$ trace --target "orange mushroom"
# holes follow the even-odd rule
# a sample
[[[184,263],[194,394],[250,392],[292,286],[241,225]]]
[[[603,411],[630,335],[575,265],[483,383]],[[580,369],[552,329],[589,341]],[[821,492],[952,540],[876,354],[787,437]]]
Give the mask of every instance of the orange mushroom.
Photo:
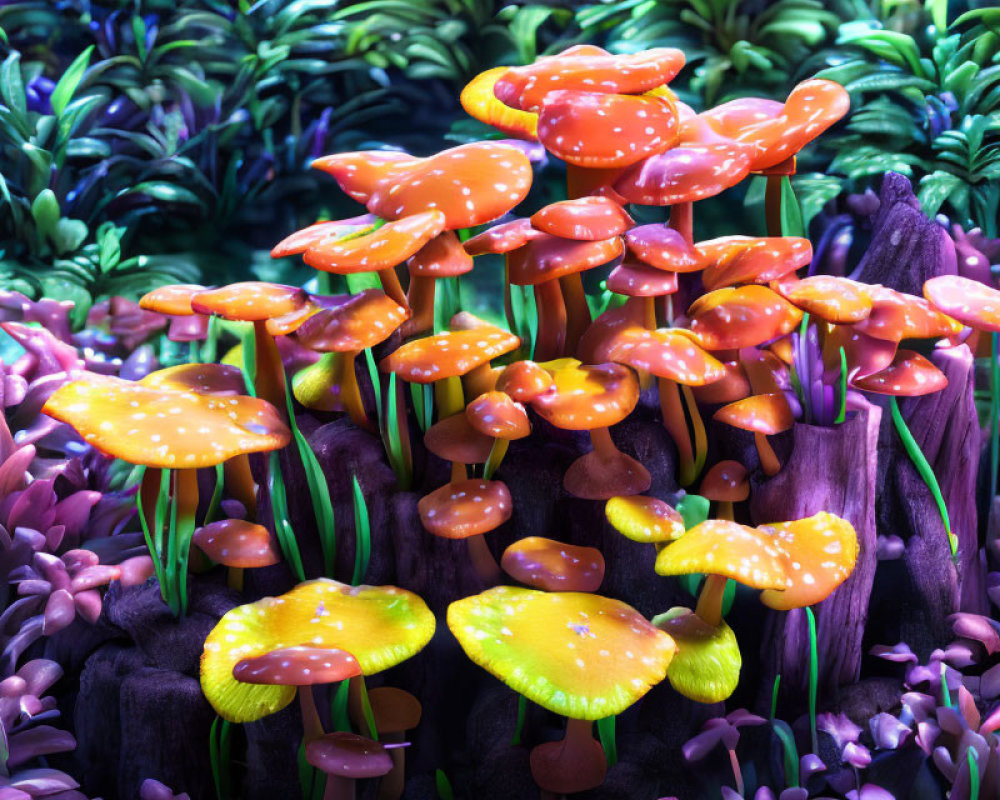
[[[855,388],[875,393],[896,396],[921,396],[939,391],[947,386],[948,382],[947,378],[936,366],[923,356],[913,351],[899,349],[890,365],[878,372],[862,377],[857,377],[852,380],[852,384]]]
[[[314,160],[311,166],[333,176],[343,191],[353,199],[363,204],[367,203],[374,191],[383,181],[395,179],[405,174],[419,163],[420,159],[401,151],[383,150],[373,150],[342,153],[325,156]]]
[[[766,437],[780,433],[791,428],[794,423],[794,418],[783,393],[768,393],[751,396],[731,403],[719,409],[712,418],[737,428],[753,432],[762,468],[766,475],[773,476],[780,470],[780,463]]]
[[[791,332],[801,320],[802,312],[782,297],[767,287],[756,285],[745,285],[714,290],[697,299],[689,309],[690,329],[700,337],[704,347],[710,350],[727,350],[759,345]]]
[[[605,572],[605,559],[598,548],[567,544],[543,537],[531,536],[517,541],[506,549],[501,560],[502,569],[514,579],[533,588],[549,591],[566,591],[595,592],[600,588]]]
[[[490,479],[499,467],[506,453],[510,441],[527,437],[531,431],[529,419],[523,405],[501,391],[494,390],[480,395],[466,407],[465,414],[472,428],[481,434],[489,437],[494,441],[484,469],[484,477]]]
[[[883,286],[878,285],[867,287],[872,301],[872,309],[865,319],[855,324],[854,329],[870,337],[897,343],[904,339],[915,338],[934,338],[951,336],[962,331],[962,323],[940,312],[924,298],[906,294]]]
[[[843,277],[825,275],[815,275],[799,280],[783,280],[772,283],[772,288],[791,303],[813,316],[835,324],[847,324],[861,322],[869,316],[873,306],[868,286]]]
[[[473,78],[463,89],[460,95],[460,102],[464,110],[472,117],[501,131],[506,135],[530,141],[537,141],[537,131],[538,117],[537,113],[513,108],[501,102],[493,92],[497,80],[509,71],[509,67],[500,66],[486,70]]]
[[[231,588],[241,592],[243,585],[243,569],[269,566],[279,563],[280,555],[267,529],[260,525],[240,519],[227,519],[212,523],[196,530],[193,536],[193,543],[201,549],[209,559],[228,568],[228,582]]]
[[[545,369],[534,361],[523,360],[514,362],[505,367],[498,377],[495,387],[496,391],[502,391],[508,395],[515,401],[521,403],[529,403],[538,396],[550,390],[553,386],[553,380],[550,372]]]
[[[746,469],[741,463],[731,460],[724,460],[715,464],[705,475],[701,483],[699,494],[710,501],[718,503],[718,515],[721,519],[733,520],[733,503],[745,501],[749,495],[749,483]]]
[[[405,338],[432,329],[434,324],[434,307],[437,279],[458,277],[473,270],[473,261],[456,234],[451,231],[445,231],[432,239],[407,261],[410,280],[407,297],[413,316],[403,325],[402,334]]]
[[[744,283],[766,283],[784,278],[812,260],[812,246],[808,239],[788,236],[764,237],[728,236],[697,243],[695,247],[707,264],[702,275],[702,282],[707,290]]]

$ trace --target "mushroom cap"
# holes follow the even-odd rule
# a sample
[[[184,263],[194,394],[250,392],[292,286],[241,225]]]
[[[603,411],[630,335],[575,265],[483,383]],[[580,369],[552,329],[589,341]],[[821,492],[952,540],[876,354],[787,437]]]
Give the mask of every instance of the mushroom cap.
[[[501,568],[517,581],[534,588],[550,591],[596,592],[600,587],[605,571],[605,559],[598,548],[567,544],[543,537],[531,536],[519,540],[508,547],[501,558]]]
[[[460,95],[460,102],[464,110],[472,117],[501,131],[510,136],[531,141],[537,141],[538,114],[510,107],[498,99],[493,90],[498,79],[510,70],[510,67],[500,66],[479,73],[464,87]]]
[[[296,331],[311,317],[323,308],[310,299],[301,308],[283,315],[269,319],[265,323],[265,328],[268,334],[275,337],[288,335]]]
[[[724,377],[710,384],[692,389],[695,397],[699,403],[710,404],[724,404],[748,397],[751,393],[751,387],[742,367],[738,362],[733,361],[722,362],[725,373]]]
[[[839,347],[844,348],[848,364],[848,371],[852,380],[879,372],[891,364],[897,349],[897,342],[873,337],[857,330],[855,326],[835,325],[830,327],[823,344],[826,363],[839,364]]]
[[[660,269],[638,262],[624,262],[613,269],[609,275],[606,282],[607,289],[616,293],[634,297],[658,297],[675,293],[678,288],[677,273]]]
[[[298,328],[298,339],[305,346],[320,352],[356,352],[371,347],[385,340],[405,321],[410,317],[410,311],[402,307],[380,290],[372,288],[362,291],[337,307],[318,311]]]
[[[500,254],[509,252],[521,247],[533,239],[541,238],[546,235],[533,227],[529,218],[520,218],[509,222],[497,225],[467,240],[464,244],[466,250],[472,257],[488,253]]]
[[[232,568],[254,568],[274,565],[280,562],[280,555],[271,538],[269,531],[261,525],[240,519],[224,519],[199,528],[193,535],[193,541],[212,561]]]
[[[764,589],[786,589],[791,586],[781,549],[770,534],[726,520],[708,520],[690,529],[681,537],[659,551],[654,569],[658,575],[680,575],[696,573],[714,574],[730,578],[753,588]]]
[[[432,453],[442,459],[462,464],[486,463],[492,448],[493,438],[475,429],[464,413],[457,413],[436,422],[424,434],[424,446]]]
[[[779,111],[777,104],[753,99],[742,99],[723,104],[714,109],[704,112],[700,116],[720,134],[755,145],[756,151],[752,165],[754,171],[771,168],[790,158],[846,114],[850,107],[850,98],[846,90],[837,82],[821,79],[811,79],[796,85]],[[751,123],[753,111],[747,106],[752,106],[763,118]]]
[[[422,707],[418,699],[408,691],[393,686],[383,686],[368,690],[368,697],[378,734],[402,733],[416,728],[422,716]]]
[[[784,395],[779,393],[765,393],[751,396],[731,403],[717,410],[713,416],[714,419],[740,429],[768,435],[775,435],[791,428],[794,423],[794,417]]]
[[[141,384],[109,376],[88,374],[82,378],[63,385],[52,394],[42,409],[44,413],[73,427],[86,442],[101,452],[133,464],[170,469],[214,466],[240,454],[280,449],[288,444],[291,434],[274,407],[264,400],[245,396],[223,397],[181,391],[150,388]]]
[[[598,196],[590,196],[548,204],[529,218],[531,225],[542,232],[567,239],[588,240],[605,239],[623,234],[634,222],[627,212],[617,203],[610,198]]]
[[[368,233],[347,239],[334,238],[321,240],[306,249],[303,257],[306,264],[319,270],[343,275],[389,269],[411,257],[432,239],[445,229],[446,217],[436,209],[413,214],[387,223]]]
[[[623,168],[667,149],[677,140],[678,124],[675,107],[665,98],[646,95],[638,96],[561,89],[547,93],[539,115],[538,138],[546,149],[568,164],[585,168]]]
[[[660,223],[654,223],[631,228],[625,235],[626,246],[642,263],[658,269],[678,273],[692,272],[704,268],[706,263],[704,257],[690,244],[685,239],[681,233]]]
[[[746,467],[739,462],[731,460],[724,460],[715,464],[705,475],[700,486],[699,493],[710,501],[721,502],[741,502],[747,499],[749,495],[749,484]]]
[[[685,59],[682,51],[672,48],[653,48],[631,54],[613,55],[603,51],[571,49],[556,55],[539,58],[532,64],[508,69],[495,83],[494,92],[497,98],[510,107],[530,111],[538,111],[548,102],[553,92],[567,89],[623,95],[634,95],[649,91],[669,82],[683,67]]]
[[[195,313],[212,314],[231,320],[251,322],[263,321],[299,310],[308,303],[308,296],[302,288],[268,282],[251,281],[235,283],[215,289],[210,289],[194,294],[191,299],[191,308]]]
[[[540,395],[550,390],[553,386],[554,382],[551,374],[537,363],[529,360],[520,360],[507,365],[499,375],[495,385],[496,390],[504,392],[516,402],[529,403]]]
[[[408,260],[408,268],[411,276],[423,276],[437,278],[455,277],[470,272],[473,268],[473,261],[456,234],[449,230],[442,233],[432,239]]]
[[[480,395],[466,407],[465,414],[472,427],[481,434],[497,439],[514,440],[524,438],[530,434],[531,426],[524,406],[514,400],[504,392],[494,390]]]
[[[651,156],[629,167],[614,184],[614,188],[627,202],[645,205],[666,206],[695,201],[714,196],[740,182],[749,173],[753,149],[737,142],[697,143],[682,143],[668,150]]]
[[[390,755],[383,745],[378,742],[350,732],[339,731],[325,734],[306,743],[305,748],[306,761],[312,766],[328,775],[355,780],[381,777],[393,770],[394,764]]]
[[[312,245],[324,240],[343,238],[356,235],[373,227],[378,219],[373,214],[365,214],[348,219],[319,222],[291,234],[272,248],[270,254],[271,258],[280,258],[301,254]]]
[[[923,291],[924,296],[934,308],[968,326],[981,331],[1000,332],[1000,292],[981,282],[957,275],[942,275],[924,282]]]
[[[700,346],[690,332],[684,329],[662,329],[650,330],[636,328],[623,331],[615,336],[607,351],[606,358],[684,385],[701,386],[725,378],[725,369],[721,362]]]
[[[719,703],[732,695],[738,684],[742,660],[736,636],[723,619],[718,626],[710,625],[687,608],[675,607],[653,619],[653,624],[670,635],[678,644],[678,652],[668,668],[667,677],[674,689],[684,696],[699,703]]]
[[[509,491],[503,482],[478,479],[469,479],[462,481],[449,483],[425,496],[418,503],[418,511],[424,528],[436,536],[453,539],[462,539],[492,531],[510,519],[513,505]]]
[[[419,163],[421,159],[400,151],[382,150],[372,150],[341,153],[322,157],[314,160],[311,166],[333,176],[343,191],[353,199],[361,203],[366,203],[380,183],[397,179]]]
[[[821,512],[810,517],[794,521],[763,525],[759,528],[771,535],[786,557],[786,573],[792,584],[785,590],[766,590],[760,596],[764,604],[777,610],[787,610],[813,605],[826,599],[853,571],[859,550],[859,546],[855,529],[849,521],[826,512]]]
[[[639,392],[638,381],[633,370],[618,364],[607,363],[598,365],[566,365],[552,370],[553,388],[532,400],[531,405],[540,416],[556,427],[568,430],[589,430],[608,427],[618,423],[630,414],[638,402]]]
[[[191,300],[194,294],[205,291],[206,287],[195,284],[172,284],[159,287],[147,293],[140,298],[139,303],[140,308],[152,312],[176,316],[190,316],[194,314],[191,305]]]
[[[553,712],[576,719],[594,720],[622,713],[664,677],[676,647],[671,637],[653,626],[633,608],[619,601],[589,593],[567,592],[550,593],[516,587],[499,586],[452,603],[447,612],[447,624],[470,659],[528,699]]]
[[[698,298],[689,309],[690,329],[699,335],[705,348],[711,350],[735,349],[762,344],[791,332],[801,320],[802,312],[782,297],[767,287],[756,285],[745,285],[714,290]]]
[[[327,578],[303,582],[286,594],[239,606],[226,613],[207,637],[201,661],[201,685],[205,696],[220,716],[232,722],[245,722],[257,720],[288,705],[295,696],[295,687],[257,685],[240,682],[233,677],[233,669],[239,662],[274,651],[301,645],[346,651],[354,656],[366,676],[394,666],[419,652],[432,637],[435,627],[435,618],[421,598],[406,590],[391,586],[349,586]]]
[[[843,277],[824,275],[815,275],[799,280],[780,281],[772,284],[772,288],[803,311],[833,324],[845,324],[859,322],[867,318],[872,311],[872,301],[866,285]]]
[[[445,217],[445,228],[452,230],[472,227],[499,218],[519,204],[527,195],[532,183],[533,173],[529,159],[522,150],[510,145],[492,142],[473,142],[445,150],[427,158],[398,178],[380,183],[367,203],[368,210],[384,219],[396,219],[431,209],[439,210]]]
[[[782,278],[812,261],[812,246],[807,238],[787,236],[771,237],[725,236],[697,243],[695,247],[708,263],[702,275],[703,284],[707,290],[743,283],[765,283]]]
[[[684,535],[685,531],[684,522],[680,513],[666,502],[653,497],[635,495],[611,497],[605,505],[605,514],[608,521],[616,530],[627,538],[640,543],[658,543],[672,541]]]
[[[647,491],[651,484],[651,477],[648,471],[640,462],[628,455],[619,451],[607,456],[595,450],[584,454],[575,460],[566,471],[563,478],[563,486],[571,494],[581,499],[606,500],[617,495],[635,495]]]
[[[851,381],[854,387],[861,390],[885,395],[904,396],[920,396],[940,391],[948,385],[948,379],[933,363],[919,353],[908,350],[899,350],[889,366],[878,372],[862,377],[856,377]]]
[[[855,329],[871,337],[897,343],[903,339],[914,338],[935,338],[949,336],[962,331],[962,323],[940,312],[925,299],[897,291],[881,285],[867,287],[872,300],[872,309],[867,318],[856,324]]]
[[[606,264],[622,254],[623,248],[621,237],[616,236],[601,240],[578,240],[566,239],[545,234],[531,239],[523,246],[511,252],[508,258],[508,281],[514,285],[534,285]]]
[[[445,378],[463,375],[493,359],[517,349],[521,339],[505,330],[491,326],[471,329],[444,332],[408,342],[383,359],[380,366],[383,371],[395,373],[408,382],[426,384]]]
[[[233,667],[233,676],[237,681],[257,685],[282,686],[308,686],[339,682],[362,674],[361,667],[353,655],[343,650],[301,645],[276,649],[261,655],[241,660]]]
[[[217,363],[187,363],[164,368],[151,372],[138,381],[140,385],[153,389],[183,391],[222,397],[240,395],[246,391],[246,384],[242,371],[236,367]]]

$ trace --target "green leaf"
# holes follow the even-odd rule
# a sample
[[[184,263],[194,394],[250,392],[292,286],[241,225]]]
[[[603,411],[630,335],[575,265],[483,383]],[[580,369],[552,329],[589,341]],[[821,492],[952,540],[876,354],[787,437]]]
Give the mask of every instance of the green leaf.
[[[87,237],[89,231],[87,225],[81,220],[63,218],[58,220],[55,230],[52,235],[53,245],[57,253],[61,255],[75,251],[83,244]]]
[[[60,116],[72,98],[82,79],[89,64],[90,58],[95,46],[91,44],[76,58],[57,83],[50,98],[50,104],[56,116]]]
[[[918,194],[918,199],[924,212],[933,217],[941,207],[963,182],[958,176],[947,172],[936,171],[920,179]]]
[[[0,95],[11,109],[23,118],[27,113],[26,99],[20,65],[20,53],[14,51],[9,54],[0,67]]]
[[[689,530],[708,519],[710,503],[705,497],[695,494],[686,494],[677,504],[676,509],[681,515],[684,521],[685,529]]]
[[[454,793],[450,782],[445,772],[438,768],[435,772],[435,785],[438,796],[441,800],[454,800]]]
[[[611,716],[597,720],[597,726],[599,739],[605,753],[606,762],[609,768],[613,766],[617,763],[616,727],[616,716]]]
[[[61,216],[59,204],[54,192],[47,188],[39,192],[32,203],[31,210],[40,237],[52,239]]]
[[[356,475],[352,479],[352,500],[354,509],[355,531],[355,562],[352,585],[357,586],[363,582],[369,566],[371,551],[371,538],[369,514],[366,502]]]
[[[205,205],[198,195],[186,188],[166,181],[144,181],[128,189],[122,191],[120,195],[142,193],[153,199],[165,202],[196,205],[204,209]]]

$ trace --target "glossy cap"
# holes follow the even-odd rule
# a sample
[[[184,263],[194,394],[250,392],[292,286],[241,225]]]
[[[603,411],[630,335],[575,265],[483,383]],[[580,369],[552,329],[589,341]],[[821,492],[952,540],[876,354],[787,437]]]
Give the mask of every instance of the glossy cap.
[[[339,682],[362,674],[361,667],[352,654],[342,650],[300,645],[276,649],[262,655],[240,660],[233,669],[233,677],[240,682],[258,685],[283,686],[308,686]]]
[[[895,355],[890,365],[882,370],[864,377],[857,377],[852,380],[852,384],[855,388],[879,394],[899,396],[920,396],[940,391],[948,385],[948,379],[937,367],[922,355],[911,350],[899,350]]]
[[[872,309],[872,300],[866,285],[843,277],[824,275],[815,275],[799,280],[780,281],[772,284],[772,288],[797,307],[813,316],[835,324],[848,324],[862,321],[868,317]]]
[[[609,291],[633,297],[658,297],[675,293],[678,288],[677,273],[667,271],[636,262],[624,262],[612,270],[607,279],[606,286]]]
[[[812,246],[808,239],[788,236],[772,237],[727,236],[697,243],[695,248],[708,264],[702,274],[702,280],[706,290],[744,283],[766,283],[782,278],[812,261]]]
[[[523,405],[515,401],[503,391],[491,391],[481,395],[466,406],[465,415],[472,427],[481,434],[497,439],[514,440],[524,438],[530,434],[531,428],[527,414]]]
[[[381,182],[397,180],[422,160],[400,151],[380,150],[351,152],[324,156],[313,161],[311,166],[333,176],[343,191],[359,203],[367,203],[372,194]]]
[[[450,483],[423,497],[418,503],[418,510],[422,524],[427,531],[437,536],[452,539],[462,539],[492,531],[510,519],[513,505],[509,491],[503,482],[478,479]]]
[[[768,393],[751,396],[726,405],[715,412],[712,418],[740,429],[768,435],[775,435],[791,428],[794,423],[794,418],[784,394]]]
[[[588,593],[566,592],[551,593],[515,587],[500,586],[450,604],[447,616],[448,625],[469,658],[525,697],[551,711],[574,719],[595,720],[621,713],[663,679],[676,649],[674,641],[631,607],[619,601]]]
[[[328,775],[354,780],[382,777],[390,772],[394,766],[391,756],[381,743],[353,733],[340,731],[325,734],[305,744],[305,755],[307,763]]]
[[[855,329],[871,337],[898,343],[901,339],[916,338],[935,338],[953,335],[962,331],[962,323],[940,312],[924,298],[910,295],[880,285],[868,287],[872,302],[872,309],[867,318],[856,325]]]
[[[635,495],[614,497],[608,500],[605,506],[605,514],[608,521],[616,530],[627,538],[640,543],[658,543],[672,541],[685,534],[684,520],[678,511],[664,501],[652,497]]]
[[[723,619],[717,627],[707,623],[687,608],[675,607],[653,619],[653,624],[670,635],[678,645],[678,652],[668,668],[667,677],[674,689],[684,696],[696,702],[708,704],[721,702],[730,697],[737,687],[742,663],[741,653],[734,633]]]
[[[702,269],[707,262],[701,254],[685,240],[679,232],[660,223],[632,227],[625,235],[625,240],[628,250],[646,265],[676,273],[685,273]]]
[[[319,222],[293,233],[273,247],[270,253],[272,258],[280,258],[300,254],[313,245],[324,240],[333,240],[355,235],[374,227],[377,219],[373,214],[365,214],[348,219],[332,221]]]
[[[225,397],[241,395],[246,391],[246,383],[241,369],[228,365],[215,363],[187,363],[164,368],[149,373],[138,382],[142,386],[152,389],[170,390]]]
[[[530,217],[531,225],[542,232],[562,238],[582,240],[594,240],[605,239],[625,233],[634,222],[625,210],[613,200],[605,197],[583,197],[577,199],[561,201],[547,205]]]
[[[956,275],[943,275],[926,281],[923,288],[924,297],[939,311],[974,329],[992,332],[1000,332],[1000,292],[984,283]]]
[[[193,536],[193,543],[213,561],[228,567],[239,568],[254,568],[275,565],[282,559],[266,527],[241,519],[228,519],[215,522],[198,529]]]
[[[546,234],[542,234],[511,253],[508,259],[510,283],[514,285],[534,285],[606,264],[619,256],[623,251],[622,239],[617,236],[602,240],[590,241],[564,239]]]
[[[518,337],[502,329],[490,326],[488,327],[444,332],[408,342],[383,359],[380,366],[384,371],[396,373],[401,378],[412,383],[430,383],[444,378],[463,375],[493,359],[517,349],[521,343]]]
[[[502,556],[501,565],[504,571],[514,579],[531,587],[548,591],[565,591],[594,592],[599,589],[605,572],[605,563],[602,553],[596,548],[567,544],[543,537],[532,536],[521,539],[508,547]]]
[[[438,278],[454,277],[468,273],[473,269],[473,261],[454,232],[446,231],[432,239],[410,258],[407,263],[410,275]]]
[[[521,403],[529,403],[540,395],[552,389],[554,383],[551,373],[535,362],[526,360],[514,362],[505,367],[498,377],[495,388],[507,394],[515,401]]]
[[[264,400],[244,396],[224,397],[152,388],[110,376],[88,374],[83,378],[63,385],[52,394],[42,409],[44,413],[73,427],[85,441],[99,451],[133,464],[170,469],[214,466],[240,454],[276,450],[288,445],[291,434],[273,406]]]
[[[700,346],[689,332],[683,329],[662,329],[650,330],[634,328],[626,330],[614,336],[605,354],[608,359],[663,378],[687,385],[702,386],[722,379],[726,373],[722,363]]]
[[[216,289],[211,289],[196,293],[191,298],[191,307],[194,312],[204,314],[212,314],[231,320],[251,322],[263,321],[297,311],[307,304],[309,298],[302,288],[264,282],[253,281],[237,283]]]
[[[440,211],[432,210],[418,213],[387,223],[368,233],[348,239],[335,238],[322,240],[310,246],[305,252],[303,257],[306,264],[320,270],[337,274],[349,274],[389,269],[411,257],[432,239],[445,229],[446,218]]]
[[[546,235],[532,226],[530,219],[522,218],[495,226],[469,239],[464,243],[464,247],[471,256],[481,255],[487,253],[501,254],[506,253],[521,247],[534,239],[542,238]]]
[[[613,426],[629,415],[638,403],[639,387],[635,373],[625,366],[610,363],[590,366],[569,364],[551,371],[554,383],[553,389],[531,400],[532,406],[539,415],[554,426],[569,430],[589,430]]]
[[[300,342],[308,348],[321,352],[356,352],[372,347],[388,338],[410,316],[410,312],[402,307],[380,290],[374,288],[365,290],[353,296],[337,307],[318,311],[299,327],[297,335]]]
[[[510,67],[501,66],[484,71],[472,79],[463,89],[460,96],[460,102],[464,110],[472,117],[501,131],[510,136],[531,141],[537,141],[538,114],[510,107],[497,98],[494,92],[496,81],[509,71]]]
[[[733,349],[759,345],[791,332],[801,322],[802,312],[782,297],[767,287],[755,285],[716,289],[698,298],[689,309],[690,329],[700,337],[704,347],[710,350]]]
[[[725,460],[717,463],[707,472],[703,479],[698,493],[710,501],[721,502],[741,502],[747,499],[749,495],[749,483],[746,469],[741,463],[731,460]]]
[[[203,286],[194,284],[172,284],[159,287],[145,294],[139,301],[140,308],[148,311],[175,316],[190,316],[194,314],[191,305],[192,296],[207,289]]]

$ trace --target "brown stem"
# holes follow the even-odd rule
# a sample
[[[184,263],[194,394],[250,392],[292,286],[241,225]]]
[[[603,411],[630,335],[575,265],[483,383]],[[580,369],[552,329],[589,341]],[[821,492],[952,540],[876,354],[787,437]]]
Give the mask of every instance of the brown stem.
[[[394,268],[388,268],[378,272],[379,279],[385,294],[404,308],[409,308],[408,300],[403,290]]]
[[[406,748],[402,747],[388,749],[393,765],[392,770],[381,779],[377,792],[377,800],[398,800],[402,797],[405,786],[405,764]],[[404,732],[395,732],[380,735],[380,740],[387,744],[404,742],[405,738]]]
[[[266,320],[254,321],[255,359],[256,374],[254,380],[257,396],[273,404],[280,415],[285,417],[285,385],[284,370],[280,354],[274,339],[266,330]]]
[[[512,295],[512,289],[509,278],[509,253],[504,253],[504,285],[503,296],[504,310],[509,330],[516,333],[516,322],[513,310]]]
[[[693,447],[683,409],[677,384],[672,380],[660,378],[658,382],[660,404],[664,426],[677,447],[679,460],[678,471],[679,481],[682,486],[689,486],[695,478]]]
[[[501,578],[501,570],[487,544],[483,535],[479,534],[466,538],[467,546],[470,559],[477,574],[486,585],[490,586],[497,585]]]
[[[432,330],[434,325],[434,313],[436,281],[433,277],[415,274],[411,272],[407,298],[412,314],[409,320],[405,322],[401,328],[401,332],[404,337],[408,337]]]
[[[672,206],[668,223],[669,227],[679,232],[684,238],[689,245],[694,243],[693,232],[693,203],[689,201]]]
[[[328,774],[323,800],[356,800],[356,779]]]
[[[228,567],[227,582],[227,586],[237,592],[242,592],[244,585],[244,569],[236,567]]]
[[[769,442],[766,435],[762,433],[756,432],[754,434],[755,442],[763,471],[766,475],[771,476],[777,474],[781,467],[780,462]]]
[[[306,744],[324,734],[323,728],[316,705],[312,687],[307,685],[298,687],[300,707],[303,725],[303,739]]]
[[[782,197],[783,175],[768,174],[766,178],[765,199],[765,211],[766,227],[768,236],[775,237],[782,235],[781,205]]]
[[[575,353],[581,336],[590,324],[592,320],[591,314],[582,282],[581,274],[577,272],[559,278],[560,287],[563,295],[567,315],[565,349],[565,353]]]
[[[560,797],[553,790],[565,785],[568,776],[571,783],[579,783],[580,772],[586,775],[590,785],[583,788],[596,788],[603,780],[605,771],[603,757],[598,765],[593,762],[599,752],[603,755],[600,745],[594,740],[592,732],[593,722],[586,720],[568,718],[564,738],[557,742],[548,742],[537,746],[531,756],[532,775],[543,791],[543,796]]]
[[[466,464],[459,462],[452,462],[451,467],[451,475],[450,482],[455,483],[465,481],[468,477]]]
[[[143,508],[143,514],[148,529],[153,539],[157,542],[160,533],[155,527],[155,511],[160,489],[162,474],[162,470],[158,468],[147,467],[143,475],[140,490]],[[149,554],[155,558],[155,554]]]
[[[711,574],[707,576],[698,598],[695,614],[705,622],[715,627],[719,626],[722,620],[722,606],[727,579],[723,576]]]
[[[707,436],[705,426],[693,392],[690,386],[682,385],[681,389],[688,417],[691,421],[691,427],[693,432],[694,474],[692,480],[701,473],[707,458]]]
[[[256,486],[251,472],[248,454],[241,454],[224,462],[224,482],[229,495],[243,505],[246,518],[251,520],[255,518],[256,512]]]
[[[495,390],[496,381],[501,370],[492,366],[487,362],[470,370],[463,378],[463,384],[465,396],[475,398],[484,393]]]
[[[559,282],[553,279],[534,285],[534,291],[538,321],[537,339],[534,355],[536,361],[546,361],[562,357],[565,353],[567,312]]]
[[[618,457],[620,452],[614,443],[610,435],[609,428],[605,427],[601,427],[590,430],[589,433],[594,450],[602,460],[610,460]]]
[[[720,501],[717,510],[717,518],[724,520],[733,521],[734,517],[733,502],[727,500],[725,501]]]

